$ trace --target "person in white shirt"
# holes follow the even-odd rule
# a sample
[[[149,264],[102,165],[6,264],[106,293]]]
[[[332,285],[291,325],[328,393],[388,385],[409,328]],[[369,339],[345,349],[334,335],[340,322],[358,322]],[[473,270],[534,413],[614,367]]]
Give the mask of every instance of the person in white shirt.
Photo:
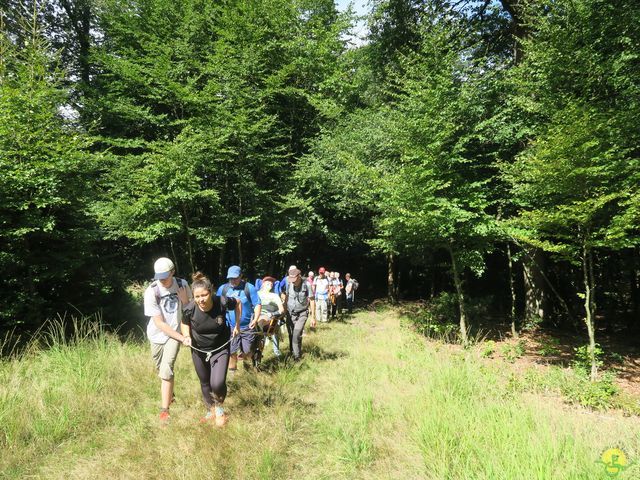
[[[258,295],[262,303],[261,316],[257,322],[257,325],[264,329],[273,323],[274,317],[278,318],[284,316],[285,310],[282,300],[279,295],[273,292],[273,286],[277,280],[274,277],[268,276],[262,279],[262,283]],[[274,333],[265,339],[272,341],[273,351],[277,358],[281,358],[281,352],[279,348],[280,324],[279,318],[275,323]]]
[[[316,320],[327,323],[328,319],[328,310],[329,288],[329,279],[325,276],[326,272],[325,267],[320,267],[318,271],[318,276],[315,278],[313,286],[313,293],[315,301]]]
[[[165,256],[157,260],[154,265],[154,281],[144,292],[144,314],[150,318],[147,327],[147,333],[151,346],[152,357],[159,376],[161,380],[161,405],[160,420],[163,424],[169,422],[169,407],[173,397],[174,381],[174,374],[173,367],[179,351],[180,345],[191,346],[191,338],[183,335],[180,331],[182,315],[182,309],[189,301],[191,297],[191,289],[185,280],[175,278],[175,268],[173,262]]]

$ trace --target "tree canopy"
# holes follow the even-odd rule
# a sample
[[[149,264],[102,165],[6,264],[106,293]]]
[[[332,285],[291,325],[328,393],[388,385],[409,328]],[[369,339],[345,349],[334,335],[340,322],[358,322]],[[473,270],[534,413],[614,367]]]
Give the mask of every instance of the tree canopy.
[[[494,309],[524,314],[522,263],[533,250],[547,262],[539,268],[555,294],[549,316],[559,322],[584,317],[593,350],[599,312],[618,312],[631,329],[639,310],[640,144],[640,6],[633,0],[484,1],[380,0],[370,5],[367,39],[355,45],[349,37],[356,19],[330,1],[280,0],[210,2],[199,0],[53,0],[49,2],[0,1],[0,164],[3,171],[0,252],[6,301],[0,309],[1,325],[39,324],[46,317],[65,310],[102,308],[131,281],[144,279],[155,256],[170,255],[184,273],[202,268],[221,279],[229,264],[240,263],[249,276],[278,272],[291,262],[307,268],[327,262],[367,277],[373,293],[389,283],[389,296],[427,297],[449,289],[456,295],[463,338],[468,324],[465,305],[483,292],[492,296]]]

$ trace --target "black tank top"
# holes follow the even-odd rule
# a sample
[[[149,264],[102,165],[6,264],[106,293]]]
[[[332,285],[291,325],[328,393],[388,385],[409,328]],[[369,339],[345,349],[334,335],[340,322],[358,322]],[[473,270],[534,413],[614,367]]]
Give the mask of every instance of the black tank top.
[[[230,338],[230,327],[226,324],[225,309],[233,310],[235,307],[235,299],[228,299],[224,307],[219,296],[213,296],[213,306],[209,311],[204,312],[192,301],[185,307],[182,321],[185,325],[189,325],[191,329],[191,333],[192,343],[194,347],[202,349],[211,350],[219,347],[225,344]]]

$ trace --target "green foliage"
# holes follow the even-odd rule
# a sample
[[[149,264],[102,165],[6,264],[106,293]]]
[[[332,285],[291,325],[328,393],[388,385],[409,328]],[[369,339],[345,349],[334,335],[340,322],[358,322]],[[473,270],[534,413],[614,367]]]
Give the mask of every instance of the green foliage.
[[[572,367],[581,374],[586,375],[591,370],[592,358],[589,345],[585,345],[574,348],[574,357],[572,361]],[[604,352],[600,345],[596,343],[594,350],[595,364],[599,369],[604,363]]]
[[[526,342],[522,339],[514,343],[505,343],[501,348],[501,352],[504,358],[508,361],[512,363],[519,358],[521,358],[526,352]]]
[[[3,273],[0,288],[13,294],[6,296],[0,308],[0,327],[19,325],[37,326],[45,317],[65,308],[68,303],[84,304],[83,294],[70,286],[79,281],[87,282],[85,295],[96,292],[84,269],[92,263],[93,253],[94,225],[88,216],[87,205],[93,195],[90,180],[95,170],[96,158],[88,152],[91,142],[64,114],[70,96],[63,86],[63,73],[58,67],[39,25],[32,23],[28,39],[22,46],[15,45],[0,27],[0,163],[3,180],[0,185],[0,269]]]
[[[538,353],[543,356],[557,356],[561,352],[559,348],[560,344],[559,340],[555,338],[547,338],[549,339],[544,339],[540,341],[540,347]]]
[[[493,355],[496,351],[496,342],[492,340],[491,340],[484,342],[482,346],[481,356],[485,358],[489,358],[493,356]]]
[[[616,251],[628,255],[640,239],[639,70],[640,8],[635,0],[560,0],[553,2],[465,2],[463,7],[439,0],[388,0],[372,2],[367,43],[349,48],[346,37],[354,18],[338,12],[332,0],[276,0],[205,2],[198,0],[120,0],[23,3],[7,0],[0,21],[0,166],[7,179],[0,188],[4,204],[0,213],[0,268],[5,274],[2,286],[17,293],[0,310],[0,326],[42,321],[37,316],[80,305],[84,299],[124,292],[117,286],[146,276],[149,257],[165,254],[174,257],[181,269],[223,270],[226,264],[240,262],[249,274],[338,252],[375,268],[388,254],[419,276],[451,266],[460,321],[486,314],[466,298],[471,273],[479,278],[500,262],[487,262],[507,240],[546,250],[556,263],[557,280],[581,296],[592,337],[605,265]],[[579,287],[569,265],[584,267],[585,287]],[[629,288],[620,288],[616,300],[630,302]],[[33,21],[20,17],[32,9]],[[630,282],[615,277],[616,287]]]
[[[448,343],[459,343],[457,319],[457,297],[453,294],[444,292],[427,302],[419,305],[412,308],[404,307],[403,312],[411,321],[416,327],[419,332],[429,338]]]
[[[509,389],[516,391],[523,391],[557,393],[561,394],[566,402],[597,410],[612,408],[619,408],[634,414],[638,408],[629,404],[628,399],[620,395],[620,391],[614,382],[615,378],[610,372],[603,375],[595,382],[591,382],[587,374],[579,373],[572,369],[564,369],[556,367],[542,368],[530,368],[522,375],[513,374],[509,380]]]
[[[213,247],[222,248],[231,239],[259,239],[264,250],[282,254],[293,250],[283,238],[292,224],[294,232],[307,230],[308,224],[296,225],[294,218],[306,218],[294,199],[283,197],[292,181],[293,163],[308,149],[310,140],[318,132],[321,119],[338,108],[327,85],[337,73],[339,55],[345,47],[340,33],[349,23],[336,12],[333,2],[266,0],[249,5],[241,2],[202,6],[200,1],[174,2],[155,0],[145,3],[143,16],[131,9],[123,9],[120,1],[105,2],[100,18],[105,40],[94,56],[104,73],[95,84],[87,114],[97,120],[104,144],[111,147],[112,165],[106,170],[102,200],[96,205],[96,215],[111,238],[124,238],[142,245],[169,239],[183,248],[187,244],[191,269]]]
[[[540,316],[536,315],[531,315],[523,321],[522,330],[523,331],[535,331],[541,324],[543,320]]]
[[[577,377],[579,381],[568,383],[562,386],[562,393],[571,401],[579,404],[583,406],[595,409],[604,409],[613,406],[612,398],[620,391],[614,382],[614,377],[611,373],[607,372],[594,382],[589,380],[587,376],[581,375]]]

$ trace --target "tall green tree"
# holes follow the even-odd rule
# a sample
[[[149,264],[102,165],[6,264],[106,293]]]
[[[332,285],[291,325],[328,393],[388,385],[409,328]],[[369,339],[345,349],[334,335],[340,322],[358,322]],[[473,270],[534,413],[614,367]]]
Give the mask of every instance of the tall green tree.
[[[89,141],[65,116],[69,95],[61,86],[64,76],[49,48],[36,17],[30,22],[24,21],[20,26],[30,29],[22,32],[24,43],[14,43],[6,31],[0,31],[0,168],[2,172],[0,216],[0,268],[3,272],[1,283],[5,293],[0,313],[1,326],[22,325],[37,326],[50,315],[70,309],[69,302],[82,307],[83,300],[77,284],[86,282],[84,295],[89,296],[99,287],[90,279],[97,268],[93,263],[93,225],[86,209],[92,193],[91,180],[94,170],[93,156],[88,153]]]
[[[578,293],[583,302],[592,365],[591,376],[595,380],[597,373],[595,321],[597,311],[598,273],[597,255],[633,246],[637,241],[638,224],[633,204],[637,198],[640,163],[637,147],[640,139],[634,120],[640,111],[637,55],[629,47],[640,42],[640,9],[635,3],[621,1],[614,5],[596,0],[583,0],[579,2],[557,2],[548,13],[532,9],[531,16],[535,29],[525,45],[525,59],[519,69],[520,103],[537,113],[542,120],[538,125],[536,138],[507,171],[520,212],[513,224],[518,227],[514,234],[530,244],[554,253],[581,269],[583,288]],[[625,12],[624,18],[617,18],[611,14],[613,7]]]

